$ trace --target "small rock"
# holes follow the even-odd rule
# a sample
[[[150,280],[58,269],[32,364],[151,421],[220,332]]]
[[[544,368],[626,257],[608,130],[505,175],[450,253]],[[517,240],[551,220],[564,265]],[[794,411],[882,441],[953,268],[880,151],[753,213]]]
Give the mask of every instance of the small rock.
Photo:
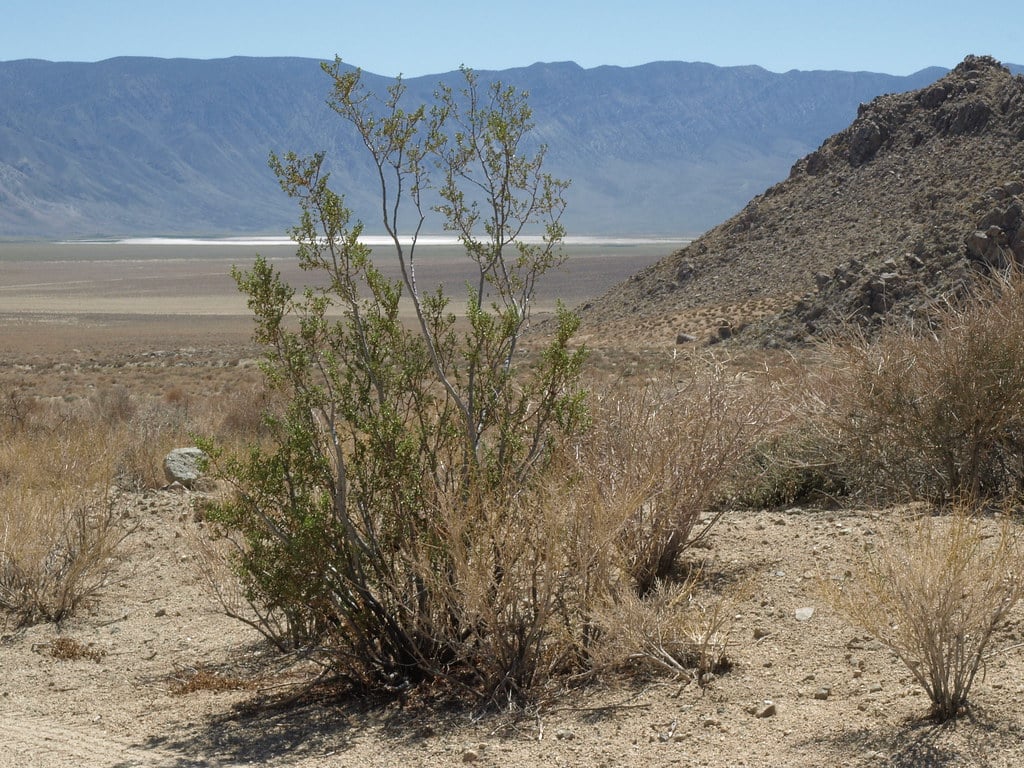
[[[883,688],[881,684],[876,682],[869,687],[869,693],[877,693],[882,692]]]
[[[757,708],[755,714],[756,718],[767,718],[775,716],[777,712],[774,702],[766,700],[761,707]]]
[[[478,760],[480,756],[476,750],[472,749],[467,749],[462,756],[462,762],[466,763],[470,763],[474,762]]]
[[[557,740],[574,740],[576,736],[575,732],[569,729],[560,729],[556,731],[555,736]]]
[[[756,627],[753,631],[753,637],[755,640],[759,640],[769,636],[771,633],[766,629],[762,627]]]
[[[831,689],[828,687],[823,686],[817,690],[814,694],[813,698],[816,700],[826,700],[830,697]]]
[[[815,611],[815,607],[803,607],[795,610],[795,618],[799,621],[809,621],[813,616]]]
[[[187,488],[192,488],[201,476],[200,465],[208,457],[201,449],[193,447],[177,448],[168,453],[164,460],[164,472],[169,484],[179,483]]]
[[[155,613],[154,616],[158,618],[166,616],[166,610],[163,608],[158,608]]]

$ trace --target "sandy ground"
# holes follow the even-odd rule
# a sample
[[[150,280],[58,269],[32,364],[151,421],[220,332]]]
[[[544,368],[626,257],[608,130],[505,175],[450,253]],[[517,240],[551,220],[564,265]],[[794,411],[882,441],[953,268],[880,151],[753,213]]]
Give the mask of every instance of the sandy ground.
[[[555,692],[535,711],[510,715],[345,701],[312,695],[282,707],[278,698],[297,673],[285,671],[254,631],[223,616],[212,599],[191,542],[195,526],[191,495],[154,491],[122,500],[131,520],[138,523],[117,579],[91,610],[59,626],[45,624],[4,634],[0,641],[0,766],[62,767],[282,765],[287,766],[446,766],[472,761],[481,765],[672,766],[1016,766],[1024,762],[1023,661],[1019,647],[996,659],[976,686],[972,716],[953,725],[937,726],[926,721],[927,701],[892,654],[847,624],[820,598],[818,570],[839,571],[863,546],[888,530],[888,514],[799,510],[729,514],[712,538],[705,568],[724,579],[752,578],[757,585],[731,621],[730,670],[704,689],[665,677],[637,680],[609,678],[582,691]],[[63,661],[52,656],[55,639],[70,638],[102,656]],[[242,690],[180,692],[201,673],[244,686]],[[1014,646],[1022,640],[1019,610],[999,635],[1002,643]],[[757,717],[767,700],[776,706],[773,717]],[[815,608],[809,621],[795,618],[800,608]]]
[[[316,692],[285,704],[280,700],[309,669],[284,665],[253,630],[222,615],[208,588],[195,546],[197,494],[153,490],[120,498],[125,520],[135,526],[113,580],[95,604],[61,625],[0,626],[0,767],[259,766],[445,766],[463,764],[529,766],[1014,766],[1024,764],[1024,627],[1019,607],[997,637],[1009,650],[992,659],[975,686],[971,716],[942,727],[923,719],[929,704],[896,658],[835,613],[821,597],[818,580],[840,574],[891,529],[892,512],[798,509],[728,514],[703,551],[705,573],[753,585],[731,621],[728,671],[703,689],[666,676],[639,680],[608,677],[581,691],[555,691],[530,713],[500,714],[339,700]],[[72,361],[59,385],[73,390],[115,372],[130,387],[136,381],[124,366],[154,352],[206,360],[228,379],[239,375],[251,327],[226,273],[235,256],[169,260],[141,257],[131,268],[110,258],[58,258],[36,253],[14,259],[0,247],[0,382],[31,382],[36,373]],[[647,253],[632,261],[593,255],[593,271],[572,272],[558,291],[565,298],[593,296],[655,254]],[[94,657],[74,660],[55,658],[59,638],[71,639]],[[239,688],[215,691],[201,681],[226,681]],[[774,703],[774,716],[757,717],[767,701]],[[811,618],[798,620],[796,611],[814,607]],[[179,376],[192,377],[197,369],[184,365]]]

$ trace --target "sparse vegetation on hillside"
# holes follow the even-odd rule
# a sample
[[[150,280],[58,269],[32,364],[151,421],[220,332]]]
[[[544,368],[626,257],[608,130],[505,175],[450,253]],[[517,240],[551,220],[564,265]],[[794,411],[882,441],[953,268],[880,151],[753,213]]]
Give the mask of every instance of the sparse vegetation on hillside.
[[[752,199],[741,212],[709,231],[684,248],[608,292],[582,315],[582,332],[600,338],[632,331],[636,343],[667,350],[708,343],[708,323],[695,316],[697,308],[713,306],[729,329],[729,344],[783,349],[826,339],[854,322],[872,335],[891,323],[920,325],[943,301],[964,299],[978,279],[1024,257],[1024,77],[1013,75],[990,56],[969,56],[945,77],[919,90],[881,96],[862,106],[853,124],[824,141],[819,149],[795,163],[788,178]],[[773,305],[766,315],[757,305]],[[678,337],[694,339],[677,345]]]

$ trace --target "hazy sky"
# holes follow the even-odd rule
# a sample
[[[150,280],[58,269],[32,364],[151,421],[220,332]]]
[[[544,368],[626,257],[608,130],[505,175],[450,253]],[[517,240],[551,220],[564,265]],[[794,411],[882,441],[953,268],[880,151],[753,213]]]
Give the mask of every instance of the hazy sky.
[[[261,0],[4,0],[0,9],[0,60],[38,58],[59,61],[95,61],[123,55],[211,59],[235,55],[331,58],[338,53],[345,61],[377,74],[414,76],[449,71],[463,63],[476,69],[502,69],[544,62],[573,60],[586,68],[606,64],[629,66],[660,60],[703,61],[722,66],[756,64],[773,71],[820,69],[863,70],[904,75],[932,65],[952,67],[968,53],[989,54],[1007,63],[1024,64],[1024,32],[1021,0],[988,0],[982,3],[959,0],[638,0],[477,0],[470,2],[395,0],[307,0],[301,3]]]

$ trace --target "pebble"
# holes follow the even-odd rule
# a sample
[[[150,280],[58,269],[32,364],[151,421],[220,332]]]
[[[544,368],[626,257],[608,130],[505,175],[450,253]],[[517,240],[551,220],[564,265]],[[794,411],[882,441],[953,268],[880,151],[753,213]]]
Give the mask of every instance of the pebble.
[[[831,690],[829,687],[820,687],[814,694],[814,700],[826,700],[830,697]]]
[[[799,621],[809,621],[813,616],[815,611],[815,607],[803,607],[795,610],[795,618]]]
[[[474,762],[478,760],[480,756],[476,750],[472,749],[468,749],[463,753],[462,758],[462,762],[466,763],[470,763]]]
[[[777,712],[774,702],[770,701],[765,701],[762,707],[757,710],[755,716],[761,719],[775,716]]]
[[[575,732],[569,729],[558,729],[555,734],[555,738],[558,740],[574,740],[576,736]]]

